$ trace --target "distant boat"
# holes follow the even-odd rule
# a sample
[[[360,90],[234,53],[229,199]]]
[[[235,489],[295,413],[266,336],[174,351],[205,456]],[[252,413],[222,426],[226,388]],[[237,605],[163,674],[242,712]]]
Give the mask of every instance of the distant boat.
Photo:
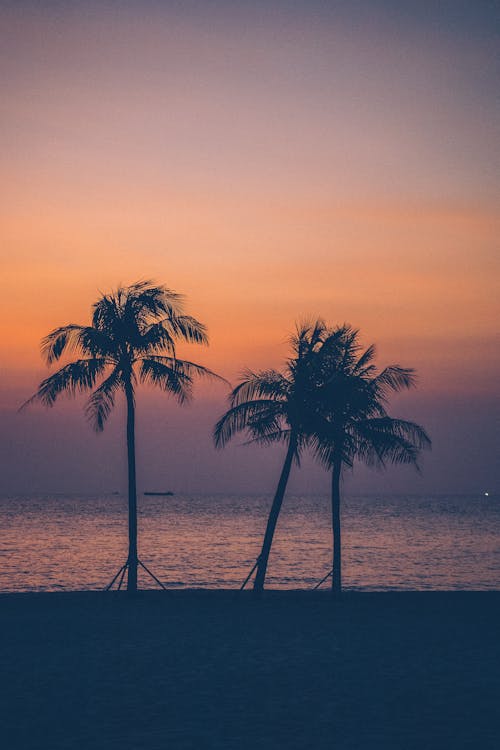
[[[172,496],[175,494],[171,491],[156,492],[154,491],[149,491],[142,493],[146,496]]]

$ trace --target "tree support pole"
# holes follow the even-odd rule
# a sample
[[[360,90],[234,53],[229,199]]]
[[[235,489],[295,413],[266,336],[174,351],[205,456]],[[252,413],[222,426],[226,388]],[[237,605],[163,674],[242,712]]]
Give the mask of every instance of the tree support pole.
[[[163,584],[146,566],[140,559],[138,559],[138,563],[149,575],[163,590],[167,590],[165,586]]]
[[[117,590],[120,590],[124,581],[125,576],[126,572],[129,567],[129,560],[127,560],[125,564],[120,568],[111,581],[105,588],[104,591],[110,591],[117,580],[120,579],[118,583]],[[139,559],[137,559],[138,565],[142,567],[145,571],[162,589],[166,591],[168,590],[165,586],[151,570]]]
[[[313,590],[315,590],[319,588],[333,573],[333,567],[313,588]]]
[[[104,590],[106,591],[111,590],[111,588],[122,572],[124,573],[126,570],[128,566],[128,560],[118,571],[111,581],[108,586],[106,586]]]
[[[258,566],[260,561],[260,554],[254,565],[244,581],[240,588],[241,592],[245,587],[250,579],[252,575]]]
[[[122,585],[124,581],[125,575],[127,569],[127,565],[124,565],[121,576],[119,580],[117,589],[118,591],[121,590]]]

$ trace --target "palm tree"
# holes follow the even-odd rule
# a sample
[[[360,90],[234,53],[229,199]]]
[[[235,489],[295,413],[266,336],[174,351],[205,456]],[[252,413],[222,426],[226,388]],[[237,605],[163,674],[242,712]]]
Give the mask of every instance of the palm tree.
[[[94,304],[91,325],[85,326],[71,324],[55,329],[41,341],[42,355],[49,366],[60,359],[63,353],[78,352],[81,357],[67,364],[41,382],[37,391],[21,408],[37,400],[50,408],[62,393],[73,395],[93,389],[97,382],[101,381],[87,402],[85,412],[95,431],[101,432],[114,404],[117,393],[121,391],[125,394],[127,413],[128,499],[129,548],[127,560],[111,583],[122,573],[121,582],[128,568],[127,590],[134,593],[137,589],[137,573],[139,561],[137,551],[137,500],[135,446],[135,392],[138,382],[152,384],[171,394],[182,404],[191,398],[194,376],[218,377],[208,369],[188,361],[176,358],[176,340],[201,344],[209,344],[206,327],[194,318],[183,313],[183,297],[171,290],[148,281],[139,281],[127,287],[120,287],[115,292],[104,295]]]
[[[352,468],[355,459],[379,468],[385,468],[388,463],[414,465],[417,469],[420,450],[432,447],[430,438],[422,427],[412,422],[390,417],[386,411],[389,395],[415,386],[416,380],[414,369],[391,365],[379,372],[374,364],[375,350],[373,344],[360,354],[359,331],[345,325],[336,329],[335,346],[323,350],[322,381],[316,392],[316,411],[317,419],[312,440],[317,458],[332,472],[331,486],[333,549],[332,588],[333,593],[340,594],[342,586],[341,571],[341,531],[340,510],[341,498],[340,489],[342,473],[345,467]]]
[[[253,590],[259,592],[263,591],[270,551],[292,464],[300,462],[300,455],[307,442],[307,437],[311,432],[309,400],[315,387],[315,362],[328,334],[324,321],[319,320],[314,324],[305,323],[297,326],[296,332],[290,339],[293,355],[287,362],[283,372],[271,369],[257,372],[245,371],[243,378],[229,396],[230,408],[217,423],[214,432],[214,440],[217,447],[222,447],[238,432],[245,431],[250,435],[250,441],[266,445],[283,441],[287,447],[284,461],[269,515],[260,554],[243,587],[257,567]]]

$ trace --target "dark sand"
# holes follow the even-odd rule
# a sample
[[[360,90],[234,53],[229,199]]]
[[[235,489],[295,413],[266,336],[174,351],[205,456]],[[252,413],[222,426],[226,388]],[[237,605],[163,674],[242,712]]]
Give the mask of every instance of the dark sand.
[[[268,592],[262,601],[254,601],[250,593],[178,591],[174,592],[143,592],[130,601],[125,594],[78,593],[0,595],[2,694],[2,747],[8,750],[22,748],[134,750],[228,748],[366,749],[500,748],[500,680],[499,675],[500,593],[348,593],[337,603],[327,593]]]

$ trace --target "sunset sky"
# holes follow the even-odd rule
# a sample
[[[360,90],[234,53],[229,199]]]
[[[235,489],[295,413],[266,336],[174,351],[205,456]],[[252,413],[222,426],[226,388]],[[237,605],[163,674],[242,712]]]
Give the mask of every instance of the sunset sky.
[[[63,400],[52,410],[16,411],[46,374],[39,353],[39,339],[54,327],[72,322],[86,323],[99,292],[148,277],[186,294],[188,310],[209,326],[211,348],[181,348],[183,354],[210,366],[235,383],[240,369],[278,366],[286,355],[286,337],[298,319],[321,316],[331,323],[348,322],[361,329],[365,343],[377,343],[379,365],[395,362],[418,369],[419,389],[395,401],[391,412],[420,421],[433,437],[434,451],[423,461],[423,474],[394,469],[380,475],[362,469],[346,480],[348,491],[479,492],[499,490],[498,459],[499,284],[498,3],[483,0],[431,2],[346,1],[27,3],[1,3],[1,250],[2,258],[0,407],[3,492],[113,491],[125,487],[123,410],[118,407],[104,434],[96,437],[82,416],[81,403]],[[192,406],[182,411],[163,395],[145,391],[138,395],[139,483],[145,489],[166,488],[178,491],[273,491],[282,451],[233,447],[214,453],[209,430],[225,407],[225,387],[201,387]],[[307,462],[290,486],[298,491],[322,491],[328,484],[323,472]]]

